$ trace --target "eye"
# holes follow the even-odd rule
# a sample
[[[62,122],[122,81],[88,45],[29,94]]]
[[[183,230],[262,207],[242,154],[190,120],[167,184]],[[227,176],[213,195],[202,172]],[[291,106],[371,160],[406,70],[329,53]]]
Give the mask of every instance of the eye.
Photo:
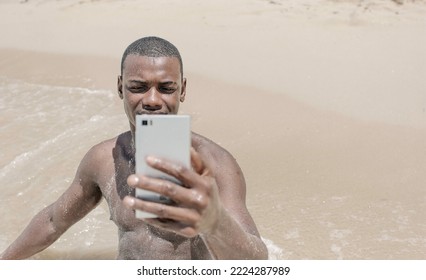
[[[144,85],[140,85],[136,86],[129,86],[128,89],[130,92],[135,93],[143,93],[147,91],[148,89],[148,87]]]
[[[172,87],[160,87],[159,90],[162,93],[167,94],[171,94],[176,91],[176,88]]]

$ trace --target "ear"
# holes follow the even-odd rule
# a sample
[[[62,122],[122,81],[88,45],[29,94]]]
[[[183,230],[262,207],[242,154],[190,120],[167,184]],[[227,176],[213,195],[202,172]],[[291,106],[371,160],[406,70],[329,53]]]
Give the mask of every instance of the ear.
[[[183,78],[182,83],[182,87],[180,95],[180,102],[184,102],[186,94],[186,80],[187,82],[186,78]]]
[[[117,81],[117,86],[118,94],[121,100],[122,98],[123,100],[123,92],[122,77],[123,76],[119,75]]]

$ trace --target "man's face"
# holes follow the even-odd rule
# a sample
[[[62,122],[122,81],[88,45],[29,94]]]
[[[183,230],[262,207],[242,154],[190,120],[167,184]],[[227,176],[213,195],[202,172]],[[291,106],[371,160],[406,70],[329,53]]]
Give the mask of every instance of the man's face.
[[[149,57],[131,54],[127,56],[124,62],[122,76],[118,76],[118,93],[124,104],[124,108],[128,118],[132,132],[135,128],[135,116],[138,114],[177,114],[180,102],[184,102],[186,86],[186,79],[183,79],[180,70],[179,60],[174,57]]]

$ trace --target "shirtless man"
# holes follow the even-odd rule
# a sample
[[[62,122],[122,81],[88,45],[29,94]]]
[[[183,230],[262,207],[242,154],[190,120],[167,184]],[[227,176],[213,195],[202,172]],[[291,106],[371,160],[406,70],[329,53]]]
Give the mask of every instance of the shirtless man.
[[[242,172],[235,160],[228,152],[213,142],[198,134],[192,133],[191,163],[193,168],[187,168],[163,158],[148,157],[146,163],[177,178],[185,187],[177,185],[169,181],[135,175],[135,150],[134,146],[135,118],[136,114],[177,114],[180,102],[185,101],[186,89],[186,80],[183,76],[181,56],[175,46],[163,39],[155,37],[146,37],[133,42],[124,52],[121,64],[121,74],[118,78],[118,95],[122,100],[130,126],[130,131],[96,145],[90,149],[81,161],[72,184],[55,202],[38,213],[20,235],[1,255],[0,259],[22,259],[27,258],[43,250],[53,243],[72,225],[81,219],[98,205],[103,197],[109,205],[111,218],[119,229],[119,248],[117,259],[267,259],[267,250],[245,205],[246,186]],[[141,200],[134,197],[135,188],[150,190],[172,198],[176,205],[166,205]],[[135,209],[157,214],[160,218],[140,220],[135,218]]]

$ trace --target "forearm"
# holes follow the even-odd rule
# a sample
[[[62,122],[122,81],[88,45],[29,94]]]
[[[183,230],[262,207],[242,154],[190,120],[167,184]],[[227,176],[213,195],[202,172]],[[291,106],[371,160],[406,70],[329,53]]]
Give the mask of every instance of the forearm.
[[[52,206],[49,206],[36,215],[20,235],[3,253],[0,257],[2,259],[25,259],[41,251],[46,248],[59,238],[63,231],[58,231],[53,225],[51,211]]]
[[[227,211],[224,211],[224,213],[221,217],[216,227],[212,231],[200,234],[215,259],[268,259],[268,252],[266,246],[263,242],[260,237],[253,233],[250,233],[244,230],[242,226],[238,223],[229,215]]]

